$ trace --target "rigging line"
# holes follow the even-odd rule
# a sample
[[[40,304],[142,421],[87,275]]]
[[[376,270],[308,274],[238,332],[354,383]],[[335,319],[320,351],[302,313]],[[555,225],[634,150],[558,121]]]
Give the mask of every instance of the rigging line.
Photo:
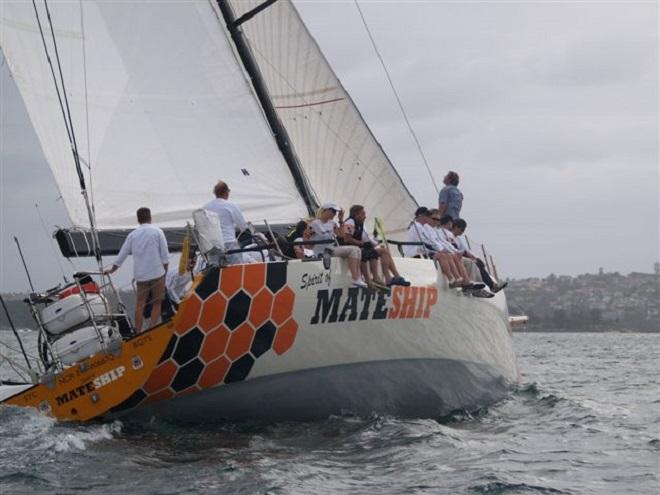
[[[353,0],[358,11],[363,24],[376,54],[380,62],[399,107],[407,126],[414,141],[437,193],[439,193],[439,189],[421,145],[414,131],[406,113],[401,100],[385,63],[379,51],[362,11],[357,0]]]
[[[46,11],[50,29],[59,72],[67,115],[71,133],[74,158],[76,169],[79,179],[81,191],[85,204],[90,224],[90,228],[92,235],[92,245],[95,258],[99,266],[99,270],[103,272],[102,259],[96,226],[94,210],[91,204],[85,183],[84,176],[80,163],[79,154],[72,121],[71,114],[65,87],[61,63],[52,21],[48,5],[47,0],[43,0]]]
[[[51,33],[52,40],[58,68],[64,101],[66,108],[66,116],[70,130],[72,142],[72,150],[74,154],[74,159],[80,182],[81,190],[86,190],[84,178],[80,164],[77,143],[71,117],[71,113],[65,86],[59,53],[57,46],[51,15],[48,6],[47,0],[44,0],[44,4]]]
[[[31,0],[33,5],[36,18],[44,49],[45,54],[50,68],[57,95],[60,108],[61,109],[70,145],[72,144],[71,132],[66,118],[65,111],[59,87],[50,56],[49,50],[48,50],[39,15],[35,0]]]
[[[80,12],[80,21],[82,41],[83,68],[84,84],[85,110],[86,127],[87,147],[87,160],[85,163],[89,172],[89,185],[92,210],[94,211],[94,194],[92,174],[90,134],[89,119],[88,92],[86,56],[86,45],[85,41],[86,39],[84,26],[83,5],[82,0],[79,0]]]
[[[50,237],[49,244],[51,246],[51,250],[54,256],[62,274],[64,282],[68,284],[68,281],[64,271],[60,260],[54,247],[52,243],[52,237]],[[37,212],[42,228],[46,237],[49,237],[47,229],[39,207],[38,203],[35,203],[35,208]]]

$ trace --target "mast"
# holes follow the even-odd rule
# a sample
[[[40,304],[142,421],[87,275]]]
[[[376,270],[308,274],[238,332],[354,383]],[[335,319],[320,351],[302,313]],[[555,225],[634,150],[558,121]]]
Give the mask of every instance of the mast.
[[[303,170],[292,146],[286,129],[282,124],[270,99],[267,89],[257,65],[239,27],[242,23],[247,21],[278,0],[266,0],[261,4],[251,11],[245,14],[237,21],[231,7],[226,0],[217,0],[218,6],[223,16],[242,63],[251,80],[254,89],[279,148],[289,168],[297,188],[307,207],[310,214],[314,214],[318,205],[306,181]]]

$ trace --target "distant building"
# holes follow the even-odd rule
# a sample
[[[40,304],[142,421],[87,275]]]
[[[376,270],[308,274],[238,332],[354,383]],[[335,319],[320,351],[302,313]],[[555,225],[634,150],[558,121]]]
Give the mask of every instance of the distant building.
[[[654,271],[656,276],[660,276],[660,262],[656,262],[654,265]]]

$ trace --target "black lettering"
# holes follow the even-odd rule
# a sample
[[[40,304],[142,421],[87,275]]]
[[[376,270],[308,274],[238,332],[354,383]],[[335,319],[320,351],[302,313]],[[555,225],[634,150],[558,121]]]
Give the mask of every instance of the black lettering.
[[[69,399],[68,398],[66,393],[64,394],[56,397],[56,399],[57,405],[60,406],[68,402]]]
[[[336,289],[333,289],[331,295],[328,294],[328,290],[321,290],[317,291],[317,303],[314,314],[310,322],[311,324],[315,324],[319,323],[319,319],[323,323],[327,321],[330,323],[336,322],[339,303],[342,293],[341,287]]]
[[[358,311],[358,294],[360,289],[356,287],[348,288],[348,297],[340,315],[338,321],[342,322],[346,320],[347,313],[350,311],[348,318],[349,321],[354,321],[357,319]]]
[[[369,319],[369,312],[370,304],[372,300],[375,296],[374,292],[367,290],[363,290],[361,293],[364,304],[361,312],[359,318],[361,321]]]
[[[91,392],[95,390],[95,388],[92,382],[89,382],[85,384],[85,389],[87,393]]]
[[[378,295],[376,304],[373,315],[373,319],[385,319],[387,314],[387,306],[388,300],[383,292],[379,292]]]
[[[303,274],[301,280],[301,284],[300,289],[305,289],[307,286],[307,273]]]

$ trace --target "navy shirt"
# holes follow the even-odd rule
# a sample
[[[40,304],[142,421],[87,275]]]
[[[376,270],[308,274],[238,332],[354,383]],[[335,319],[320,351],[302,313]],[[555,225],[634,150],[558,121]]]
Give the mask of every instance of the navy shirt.
[[[463,200],[463,195],[456,185],[447,185],[439,192],[439,203],[443,203],[447,204],[447,209],[443,215],[450,215],[454,219],[459,218]]]

